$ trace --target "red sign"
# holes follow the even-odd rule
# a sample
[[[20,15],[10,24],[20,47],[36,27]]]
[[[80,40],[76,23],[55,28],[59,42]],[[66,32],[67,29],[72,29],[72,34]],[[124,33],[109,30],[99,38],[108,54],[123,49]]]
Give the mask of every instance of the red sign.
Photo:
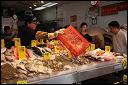
[[[118,10],[120,11],[124,10],[127,10],[127,2],[122,2],[118,4]]]
[[[109,5],[101,7],[101,16],[114,14],[118,13],[117,6],[113,4],[111,5]]]
[[[117,11],[127,10],[127,2],[121,2],[119,3],[108,5],[101,7],[101,16],[115,14],[119,12]]]
[[[78,31],[75,31],[77,30],[70,25],[68,28],[67,27],[65,31],[64,29],[64,34],[59,35],[57,38],[59,40],[63,43],[66,47],[74,56],[78,56],[86,50],[86,47],[87,49],[90,43],[84,38],[83,37]]]

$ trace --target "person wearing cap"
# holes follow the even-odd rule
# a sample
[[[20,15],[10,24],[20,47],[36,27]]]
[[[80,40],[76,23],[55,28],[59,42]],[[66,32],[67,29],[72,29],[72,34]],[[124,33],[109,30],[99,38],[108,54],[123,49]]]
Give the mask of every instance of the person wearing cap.
[[[119,53],[123,54],[123,53],[127,54],[127,31],[126,30],[122,30],[120,27],[119,23],[116,21],[111,21],[108,25],[109,29],[110,27],[110,33],[111,31],[114,35],[113,36],[113,51]]]
[[[31,40],[36,40],[37,38],[37,40],[41,38],[42,38],[43,34],[44,35],[48,33],[42,31],[38,31],[36,28],[37,24],[37,20],[36,17],[32,16],[30,16],[26,19],[25,23],[25,27],[22,27],[20,30],[19,28],[18,37],[21,38],[21,45],[23,46],[27,46],[31,45]]]

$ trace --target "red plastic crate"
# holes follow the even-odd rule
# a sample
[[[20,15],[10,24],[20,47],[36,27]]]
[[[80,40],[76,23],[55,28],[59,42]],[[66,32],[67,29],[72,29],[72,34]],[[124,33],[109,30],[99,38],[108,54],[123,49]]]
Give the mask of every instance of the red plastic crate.
[[[86,47],[87,49],[90,43],[77,31],[76,30],[73,26],[70,25],[68,28],[67,27],[65,31],[64,29],[64,34],[60,34],[57,38],[59,40],[63,43],[66,47],[74,56],[78,56],[86,50]]]

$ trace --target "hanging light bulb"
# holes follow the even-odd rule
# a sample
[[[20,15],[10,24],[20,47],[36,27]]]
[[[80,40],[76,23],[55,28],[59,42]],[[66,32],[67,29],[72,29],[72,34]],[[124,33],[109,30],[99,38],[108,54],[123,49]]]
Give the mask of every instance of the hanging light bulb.
[[[34,4],[35,7],[38,5]]]
[[[32,9],[31,5],[29,8]]]
[[[44,3],[44,1],[41,1],[41,3]]]

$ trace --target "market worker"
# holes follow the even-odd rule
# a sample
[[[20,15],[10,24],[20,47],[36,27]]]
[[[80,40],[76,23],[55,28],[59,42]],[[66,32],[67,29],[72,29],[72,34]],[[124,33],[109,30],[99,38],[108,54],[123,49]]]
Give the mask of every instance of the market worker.
[[[83,22],[82,24],[81,22],[80,28],[80,32],[84,38],[88,40],[90,42],[92,42],[92,37],[87,33],[88,29],[88,27],[87,23]]]
[[[95,48],[97,48],[104,49],[104,45],[105,45],[104,41],[104,37],[103,34],[105,33],[104,29],[99,26],[94,26],[93,28],[93,26],[89,28],[88,31],[88,33],[91,37],[92,35],[92,43],[95,44]],[[95,30],[94,31],[94,29],[95,29]]]
[[[114,52],[117,52],[122,54],[123,53],[127,54],[127,31],[125,30],[120,29],[120,26],[118,22],[117,21],[113,21],[108,24],[108,25],[110,29],[110,33],[111,31],[114,35],[113,36],[113,48]]]
[[[21,45],[24,46],[30,46],[31,44],[31,40],[34,40],[42,38],[43,35],[48,34],[45,32],[36,30],[37,22],[37,21],[36,17],[32,16],[30,16],[26,19],[25,23],[25,27],[22,27],[20,30],[19,28],[18,37],[21,38]]]

